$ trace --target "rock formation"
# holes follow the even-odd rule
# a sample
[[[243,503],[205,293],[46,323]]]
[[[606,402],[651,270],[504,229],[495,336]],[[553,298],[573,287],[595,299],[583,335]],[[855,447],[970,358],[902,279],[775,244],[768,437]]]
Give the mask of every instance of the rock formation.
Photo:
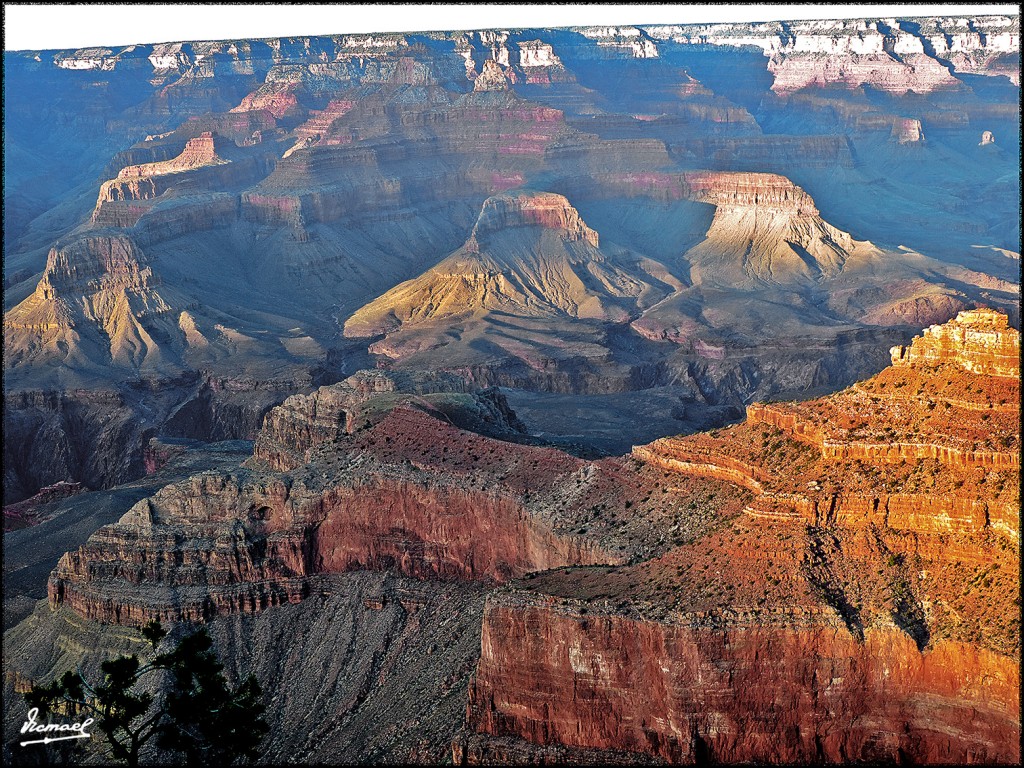
[[[637,257],[600,249],[598,233],[589,228],[564,196],[548,193],[521,191],[488,198],[485,202],[467,243],[424,275],[399,286],[356,312],[345,324],[347,336],[368,336],[428,324],[443,332],[442,321],[486,322],[491,318],[550,318],[554,320],[624,320],[632,308],[649,304],[665,295],[666,287],[644,271]],[[413,351],[427,344],[438,345],[438,341],[416,341]],[[396,349],[390,336],[382,351]]]
[[[1016,760],[1019,624],[1004,621],[1018,587],[1019,397],[1017,378],[972,370],[988,353],[961,331],[979,326],[1009,340],[1015,333],[996,312],[977,310],[915,341],[911,351],[936,338],[947,340],[942,357],[917,355],[848,391],[813,402],[751,406],[743,426],[636,448],[633,460],[590,463],[548,448],[517,445],[463,431],[448,422],[450,407],[450,378],[419,379],[367,372],[310,397],[293,399],[269,416],[249,471],[205,473],[157,492],[61,560],[50,581],[50,600],[98,620],[137,624],[154,617],[202,619],[300,601],[312,594],[317,574],[388,567],[419,578],[465,579],[506,584],[487,598],[479,664],[470,687],[467,730],[452,746],[456,756],[534,755],[556,747],[684,761],[706,757],[734,762],[784,755],[788,760],[898,757],[957,762],[969,752],[995,762]],[[966,440],[977,455],[993,442],[1005,461],[901,451],[897,459],[868,450],[836,451],[870,443],[898,450],[909,433],[944,448]],[[498,401],[483,399],[475,412],[494,415]],[[483,396],[464,386],[463,403]],[[264,461],[290,471],[266,474]]]
[[[1019,17],[989,17],[982,22],[984,32],[971,20],[961,18],[833,20],[790,22],[772,22],[750,25],[710,25],[697,27],[663,26],[648,28],[647,33],[656,40],[667,40],[686,45],[755,46],[762,49],[774,78],[773,91],[785,93],[808,87],[836,84],[851,88],[866,84],[885,91],[900,93],[911,91],[926,93],[960,86],[954,74],[959,72],[992,71],[987,67],[1008,53],[1019,51]]]
[[[940,399],[949,365],[978,356],[962,341],[943,361],[916,359],[834,397],[806,403],[750,406],[747,424],[707,436],[660,441],[633,451],[638,458],[688,478],[716,478],[754,493],[753,502],[715,533],[642,565],[571,572],[567,568],[513,582],[487,599],[480,662],[471,688],[468,727],[485,738],[463,736],[453,745],[454,755],[486,754],[492,737],[496,753],[538,755],[550,744],[598,750],[628,750],[675,762],[714,761],[895,759],[907,755],[933,762],[957,762],[972,754],[997,763],[1019,760],[1019,626],[1012,603],[1019,586],[1019,461],[1019,382],[985,373],[960,373],[971,403]],[[1007,463],[972,463],[905,453],[894,464],[887,456],[828,452],[839,437],[874,429],[894,448],[905,433],[939,428],[944,423],[957,427],[934,440],[992,439],[1005,445]],[[980,310],[977,314],[989,327],[1000,327],[1004,318]],[[915,373],[919,391],[905,393],[907,372]],[[738,447],[747,439],[759,444],[752,451]],[[875,411],[858,398],[869,391]],[[962,320],[947,326],[953,338]]]
[[[94,348],[99,347],[101,355],[116,367],[159,368],[176,352],[180,353],[184,340],[177,326],[175,308],[184,309],[184,302],[176,290],[163,288],[144,254],[128,235],[83,235],[51,249],[43,276],[32,295],[5,314],[5,365],[15,365],[45,356],[67,365],[88,363]]]
[[[75,495],[83,490],[81,483],[60,481],[52,485],[41,488],[36,494],[29,498],[3,507],[4,532],[15,530],[37,524],[45,519],[38,511],[39,507]]]
[[[135,505],[117,524],[100,529],[84,547],[63,557],[50,582],[50,599],[100,621],[141,624],[156,616],[168,621],[208,619],[219,614],[254,611],[303,599],[310,593],[310,579],[320,574],[392,567],[414,577],[501,582],[518,575],[565,564],[616,563],[661,549],[666,523],[625,519],[587,520],[617,498],[631,505],[646,491],[644,477],[632,477],[619,462],[593,464],[549,448],[510,443],[458,429],[453,420],[514,439],[523,437],[499,395],[462,386],[464,393],[444,392],[445,379],[414,379],[365,373],[306,398],[294,398],[268,415],[251,468],[234,473],[205,473],[168,487]],[[267,465],[290,469],[288,473],[266,472]]]
[[[133,227],[156,206],[158,198],[183,195],[190,191],[199,192],[209,190],[222,195],[213,205],[206,205],[203,213],[185,213],[188,223],[161,233],[158,238],[152,238],[153,230],[162,226],[150,220],[146,222],[151,239],[169,239],[177,235],[230,224],[237,215],[237,201],[221,193],[239,185],[256,182],[268,172],[264,153],[255,150],[246,155],[239,152],[234,143],[209,131],[205,131],[187,141],[180,154],[170,159],[125,166],[119,170],[117,177],[102,183],[91,221],[102,226]],[[163,228],[168,229],[165,214]]]
[[[993,367],[994,349],[1009,351],[1019,344],[1019,332],[1005,327],[1006,316],[984,309],[962,313],[948,324],[927,329],[908,349],[893,349],[894,366],[848,390],[823,400],[784,404],[755,404],[748,407],[746,425],[729,429],[719,438],[667,439],[635,449],[635,455],[667,468],[723,479],[753,491],[760,497],[748,510],[751,514],[804,520],[813,525],[825,523],[861,525],[869,521],[919,533],[942,531],[976,533],[988,528],[1019,540],[1019,528],[1013,511],[1018,504],[1015,473],[1019,473],[1019,357],[1003,357],[1006,368]],[[860,462],[876,468],[876,474],[855,468]],[[971,337],[979,327],[984,340]],[[773,433],[784,437],[773,442]]]
[[[521,762],[1019,762],[1019,721],[1019,147],[992,139],[1019,134],[1019,17],[988,16],[319,36],[4,53],[4,491],[12,532],[13,653],[5,655],[5,695],[68,664],[72,648],[130,649],[133,626],[151,619],[208,621],[231,674],[265,679],[275,726],[266,761]],[[251,439],[228,456],[188,463],[205,441]]]
[[[901,145],[916,144],[925,140],[924,134],[920,121],[916,119],[897,119],[894,123],[891,135],[892,140]]]
[[[508,90],[508,81],[498,62],[492,59],[487,59],[484,64],[483,70],[474,82],[474,91],[499,91]]]
[[[684,254],[691,267],[691,277],[695,283],[710,281],[734,287],[769,283],[784,284],[837,277],[848,258],[867,259],[881,252],[869,242],[859,241],[825,221],[811,196],[790,180],[777,174],[759,173],[690,171],[685,173],[611,174],[601,178],[604,187],[624,195],[639,195],[671,200],[683,199],[715,206],[713,219],[703,241]]]
[[[855,250],[863,253],[872,251],[871,243],[856,242],[848,233],[840,231],[823,220],[809,195],[785,178],[764,174],[719,174],[708,180],[706,187],[698,181],[690,181],[690,188],[698,190],[698,199],[716,205],[715,217],[704,241],[688,252],[687,257],[692,265],[694,281],[700,283],[714,281],[724,285],[740,286],[754,282],[789,283],[799,280],[817,280],[836,276]]]
[[[921,366],[947,364],[960,367],[972,373],[1016,379],[1020,378],[1020,332],[1009,327],[1006,315],[986,308],[961,312],[949,323],[927,327],[922,336],[915,338],[909,347],[899,347],[892,350],[893,366]]]
[[[337,441],[370,426],[399,404],[410,404],[459,427],[479,433],[500,436],[521,435],[526,431],[497,390],[478,390],[457,375],[409,373],[376,371],[361,371],[338,384],[324,387],[309,395],[294,395],[269,413],[257,438],[254,456],[279,471],[295,469],[310,460],[311,452],[320,445]]]
[[[834,344],[838,334],[941,322],[975,302],[1011,310],[1016,301],[1016,272],[973,246],[1018,252],[1014,148],[966,154],[981,126],[995,135],[1019,131],[1012,77],[1020,38],[1014,17],[716,25],[305,37],[262,41],[214,41],[7,54],[6,58],[5,239],[6,380],[15,391],[73,391],[88,380],[114,391],[127,379],[190,375],[225,380],[336,381],[335,361],[357,354],[412,367],[459,369],[483,382],[566,392],[618,392],[698,377],[705,360],[757,359],[759,392],[784,390],[775,372],[790,364],[756,350],[782,350],[793,337]],[[529,260],[491,223],[472,233],[486,200],[523,189],[565,198],[598,241],[577,240],[568,218],[553,261],[566,262],[545,277],[504,267]],[[131,241],[140,258],[140,286],[122,300],[83,284],[65,288],[63,309],[32,293],[47,269],[44,254],[102,238]],[[396,326],[380,302],[461,248],[467,261],[444,278],[448,308],[402,318],[403,328],[386,336],[338,336],[339,321],[362,334]],[[717,375],[709,398],[736,407],[753,394],[750,367]],[[199,435],[198,405],[184,406],[168,433]],[[98,326],[87,320],[68,333],[63,310],[96,302]],[[516,319],[487,344],[474,336],[494,323],[507,308]],[[451,305],[462,298],[485,303],[508,299],[469,319]],[[846,383],[867,372],[852,367],[806,378]],[[431,296],[430,290],[396,301],[401,312]],[[360,307],[384,310],[359,327]],[[538,244],[555,236],[545,223]],[[140,466],[137,456],[110,462]]]
[[[968,753],[997,763],[1016,760],[1020,717],[1014,705],[1019,677],[1012,661],[956,643],[940,642],[928,654],[920,654],[912,638],[899,631],[867,630],[863,639],[854,638],[835,617],[807,608],[742,611],[720,620],[704,611],[693,611],[668,621],[644,620],[593,609],[583,616],[577,602],[544,591],[545,585],[490,599],[485,611],[481,659],[470,695],[470,723],[480,731],[499,736],[515,735],[535,745],[555,744],[649,754],[670,762],[690,763],[708,757],[728,764],[779,756],[786,761],[884,759],[911,754],[932,762],[959,761]],[[972,715],[963,714],[963,701],[971,701]],[[929,702],[924,708],[912,703],[923,698]],[[821,703],[808,708],[808,697]]]
[[[513,357],[535,356],[505,329],[510,325],[531,327],[557,357],[587,354],[586,345],[598,349],[601,323],[621,323],[633,313],[665,296],[680,284],[658,267],[621,248],[599,246],[601,240],[563,196],[522,190],[486,199],[466,245],[414,280],[401,284],[353,314],[345,323],[345,335],[358,338],[387,333],[387,338],[372,345],[371,350],[397,359],[443,347],[451,365],[471,365],[480,360],[475,339],[486,334],[488,347],[497,346]],[[449,330],[454,323],[465,331],[465,342],[452,338]]]

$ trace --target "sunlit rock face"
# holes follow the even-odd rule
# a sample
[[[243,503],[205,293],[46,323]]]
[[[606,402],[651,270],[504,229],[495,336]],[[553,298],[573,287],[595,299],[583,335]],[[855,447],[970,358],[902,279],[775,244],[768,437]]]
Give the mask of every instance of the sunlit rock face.
[[[750,25],[735,24],[705,25],[697,27],[654,26],[647,31],[654,39],[694,45],[755,46],[763,50],[774,78],[773,90],[782,93],[834,84],[852,88],[867,84],[884,91],[924,93],[961,86],[955,74],[997,70],[1002,76],[1005,56],[1019,54],[1019,17],[990,17],[980,23],[962,18],[847,20],[823,20],[792,22],[772,22]],[[1006,66],[1006,75],[1019,85],[1019,71],[1014,74]]]
[[[564,196],[549,193],[517,192],[487,198],[466,244],[423,276],[399,286],[355,313],[346,323],[345,334],[353,336],[366,336],[429,323],[441,330],[438,321],[453,317],[485,316],[493,312],[525,316],[551,316],[563,318],[608,318],[625,312],[617,305],[628,305],[650,290],[641,277],[632,275],[599,248],[599,235],[589,227]]]
[[[539,757],[552,745],[643,754],[674,762],[718,761],[893,759],[911,752],[938,763],[956,763],[974,755],[1010,764],[1019,759],[1019,624],[991,633],[1011,611],[1019,580],[1019,376],[979,368],[992,359],[974,333],[988,334],[985,346],[1010,346],[1020,338],[999,313],[978,309],[927,331],[906,350],[894,350],[895,365],[854,388],[822,400],[749,406],[747,422],[716,434],[662,440],[633,450],[635,457],[685,479],[712,478],[752,493],[751,501],[728,527],[641,565],[573,572],[566,568],[524,579],[489,597],[484,616],[481,660],[470,691],[469,726],[476,734],[455,740],[453,753],[483,762],[518,751]],[[993,573],[1008,568],[993,585],[964,593],[958,572]],[[964,719],[963,702],[971,701],[971,717]]]
[[[132,649],[134,629],[150,620],[208,622],[230,674],[262,679],[273,723],[263,762],[644,763],[1019,762],[1019,151],[1019,16],[976,16],[314,36],[4,53],[4,475],[6,607],[6,694],[60,670]]]
[[[49,579],[50,602],[103,622],[139,624],[153,618],[203,620],[301,602],[311,596],[317,576],[363,569],[392,569],[417,578],[504,584],[488,598],[483,612],[480,660],[469,689],[467,731],[453,740],[453,755],[487,761],[512,754],[540,756],[555,748],[685,761],[708,755],[726,761],[861,755],[885,760],[909,753],[952,764],[978,753],[995,762],[1013,762],[1019,731],[1019,628],[1003,621],[1019,588],[1019,377],[991,369],[992,352],[1020,338],[999,312],[979,308],[922,334],[880,374],[832,396],[798,403],[752,404],[744,424],[636,447],[630,459],[587,462],[554,449],[524,445],[521,428],[500,397],[452,378],[365,372],[310,396],[294,397],[269,415],[247,470],[206,473],[162,489],[63,558]],[[813,695],[823,675],[830,676],[825,705]],[[779,700],[793,728],[777,730]],[[977,577],[987,585],[963,592],[964,580]],[[836,716],[856,725],[836,730]],[[965,700],[975,714],[963,720]]]
[[[99,621],[140,624],[157,617],[170,621],[207,619],[219,614],[256,611],[302,599],[309,594],[309,579],[320,574],[395,567],[416,578],[501,582],[516,575],[570,563],[622,562],[621,541],[604,544],[570,530],[547,494],[564,495],[558,482],[579,472],[594,473],[588,463],[553,449],[508,443],[480,432],[508,439],[524,439],[523,429],[498,392],[479,390],[455,377],[412,377],[367,371],[309,396],[295,396],[267,415],[250,471],[197,475],[136,504],[116,524],[99,530],[83,548],[64,557],[50,580],[50,599]],[[481,471],[493,482],[479,482]]]
[[[10,390],[68,392],[92,381],[119,392],[125,380],[157,378],[189,400],[181,379],[320,383],[340,376],[333,368],[357,344],[365,358],[415,369],[472,371],[480,382],[566,393],[623,392],[701,378],[711,400],[739,408],[748,397],[833,381],[838,387],[870,372],[837,350],[826,374],[781,375],[797,365],[784,350],[794,337],[837,348],[842,334],[883,333],[890,344],[904,339],[909,327],[942,322],[981,301],[1014,315],[1018,237],[1014,205],[1018,149],[985,141],[977,157],[979,131],[1010,136],[1019,130],[1014,60],[1020,44],[1016,17],[885,19],[754,24],[333,36],[181,43],[7,54],[5,182],[6,375]],[[148,285],[117,297],[83,285],[52,300],[34,292],[46,270],[45,253],[103,239],[132,243]],[[242,386],[219,390],[225,406],[255,413]],[[139,418],[159,432],[183,400]],[[707,377],[701,359],[729,360],[744,359]],[[74,465],[65,479],[107,482]],[[53,92],[57,113],[40,108],[39,92]],[[529,225],[513,209],[526,199],[534,209]],[[71,329],[65,316],[87,303],[84,319]],[[139,468],[143,458],[133,453],[111,463]],[[508,308],[515,331],[493,322]],[[183,416],[198,436],[202,420]]]
[[[985,308],[961,312],[949,323],[931,326],[908,347],[899,347],[892,350],[893,365],[911,367],[933,366],[948,363],[974,373],[1014,379],[1020,378],[1020,332],[1008,326],[1007,316]]]

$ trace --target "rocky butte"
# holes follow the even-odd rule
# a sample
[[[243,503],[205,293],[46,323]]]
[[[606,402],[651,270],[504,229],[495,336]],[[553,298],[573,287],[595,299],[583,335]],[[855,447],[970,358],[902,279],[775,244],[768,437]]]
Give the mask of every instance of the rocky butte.
[[[936,763],[1015,762],[1019,759],[1019,473],[1019,365],[1006,353],[1019,345],[1019,334],[994,310],[969,310],[892,353],[899,363],[838,394],[798,403],[752,404],[745,423],[708,433],[659,440],[619,459],[585,460],[529,442],[498,392],[476,390],[452,377],[429,378],[366,372],[270,411],[248,468],[232,473],[205,473],[165,488],[64,556],[49,579],[50,608],[65,606],[92,620],[138,625],[149,619],[219,621],[218,616],[261,611],[310,599],[320,574],[385,569],[421,578],[490,584],[482,614],[479,659],[469,687],[465,727],[451,745],[457,764],[562,757],[694,762],[911,760]]]

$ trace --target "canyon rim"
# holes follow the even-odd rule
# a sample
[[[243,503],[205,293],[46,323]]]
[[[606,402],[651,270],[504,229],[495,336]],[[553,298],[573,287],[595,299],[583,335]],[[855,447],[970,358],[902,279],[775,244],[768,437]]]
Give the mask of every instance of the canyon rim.
[[[73,668],[95,678],[104,658],[143,651],[142,626],[157,619],[177,638],[205,626],[230,682],[257,677],[270,726],[258,762],[276,764],[1020,763],[1020,14],[950,12],[924,16],[905,6],[884,17],[686,24],[532,26],[126,44],[4,53],[4,762],[103,764],[102,738],[22,746],[26,691]],[[176,760],[153,743],[142,750],[144,764]]]

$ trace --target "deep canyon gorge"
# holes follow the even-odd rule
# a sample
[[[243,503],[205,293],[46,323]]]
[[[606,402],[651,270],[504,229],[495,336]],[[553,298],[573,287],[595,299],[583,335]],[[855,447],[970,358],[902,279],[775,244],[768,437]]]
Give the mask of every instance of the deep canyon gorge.
[[[1020,763],[1020,87],[1019,16],[985,16],[436,32],[170,43],[4,54],[4,761],[102,762],[100,742],[30,754],[16,743],[28,687],[74,667],[96,674],[103,657],[140,651],[139,628],[157,618],[176,635],[204,624],[231,679],[259,678],[272,728],[262,747],[263,763]]]

